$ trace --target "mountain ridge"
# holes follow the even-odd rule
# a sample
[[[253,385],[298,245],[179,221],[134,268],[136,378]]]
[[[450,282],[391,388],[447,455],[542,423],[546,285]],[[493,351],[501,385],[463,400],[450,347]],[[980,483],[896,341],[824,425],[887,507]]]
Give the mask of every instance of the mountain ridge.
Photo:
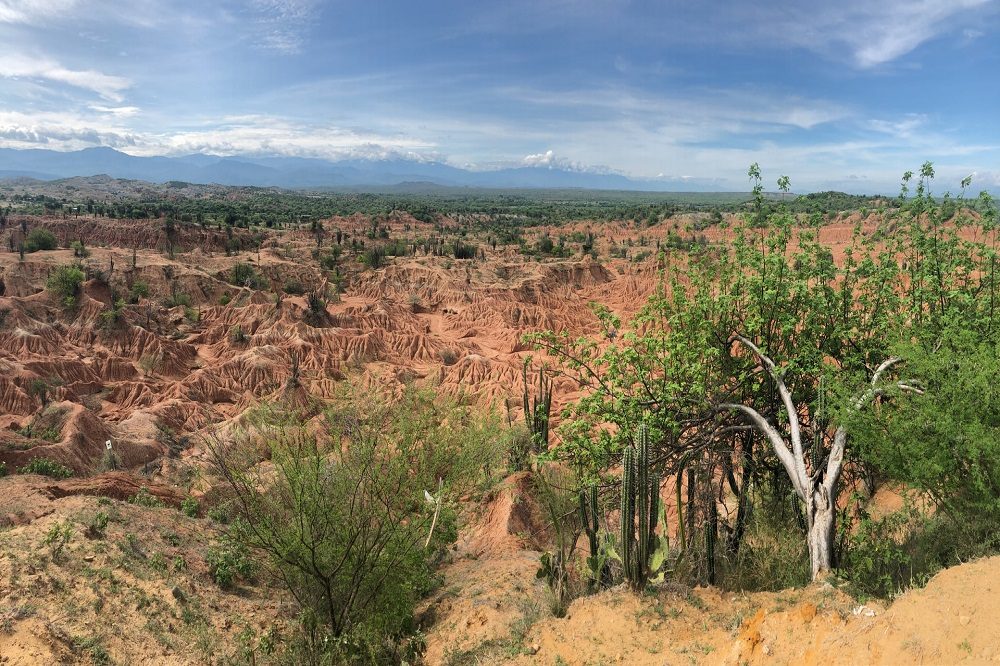
[[[618,174],[578,171],[542,166],[511,167],[488,171],[473,171],[437,162],[397,159],[350,159],[334,161],[315,158],[190,155],[174,157],[158,156],[135,156],[107,147],[96,147],[68,152],[39,149],[0,149],[0,177],[26,177],[49,180],[106,174],[115,178],[142,180],[155,183],[174,181],[235,186],[283,187],[292,189],[379,186],[391,186],[416,182],[452,187],[505,188],[573,188],[603,190],[660,191],[719,191],[723,189],[707,181],[637,179]]]

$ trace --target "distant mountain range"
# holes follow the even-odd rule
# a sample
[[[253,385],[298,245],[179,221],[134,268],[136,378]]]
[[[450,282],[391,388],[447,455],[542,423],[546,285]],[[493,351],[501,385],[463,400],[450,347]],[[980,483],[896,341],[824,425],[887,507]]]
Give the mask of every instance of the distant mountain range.
[[[441,163],[395,159],[373,160],[354,159],[340,161],[287,157],[223,157],[198,154],[180,157],[136,157],[105,147],[69,152],[34,149],[30,150],[0,149],[0,178],[28,177],[43,180],[53,180],[78,176],[102,175],[160,183],[178,181],[189,183],[294,188],[342,188],[385,187],[408,183],[424,183],[452,187],[499,188],[567,188],[658,191],[696,190],[715,191],[722,188],[681,180],[638,180],[615,174],[585,172],[539,166],[501,169],[489,171],[470,171]]]

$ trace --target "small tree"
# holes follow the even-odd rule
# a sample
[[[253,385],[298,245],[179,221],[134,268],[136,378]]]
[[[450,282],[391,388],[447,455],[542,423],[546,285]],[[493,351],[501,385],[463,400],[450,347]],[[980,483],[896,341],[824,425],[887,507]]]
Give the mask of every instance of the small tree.
[[[483,468],[492,468],[500,453],[495,443],[495,420],[474,419],[456,405],[436,405],[430,394],[408,390],[398,405],[351,397],[326,416],[324,433],[317,437],[291,419],[268,411],[259,412],[253,422],[264,439],[263,451],[251,445],[249,436],[230,446],[214,441],[209,446],[215,466],[233,492],[242,527],[237,538],[261,555],[310,617],[318,619],[313,640],[349,635],[372,646],[412,629],[412,611],[417,598],[431,586],[436,553],[455,538],[454,514],[447,501],[435,522],[440,499],[457,497],[482,479]],[[439,498],[424,500],[429,491],[440,487]],[[258,465],[264,457],[270,460],[269,470]]]
[[[250,289],[259,290],[267,287],[267,280],[260,275],[251,264],[239,262],[233,266],[230,273],[229,280],[232,284]]]
[[[740,412],[767,440],[788,476],[797,495],[804,504],[807,522],[807,539],[813,579],[833,567],[834,533],[840,477],[843,469],[848,432],[847,424],[841,424],[836,428],[831,449],[826,456],[826,465],[812,464],[812,470],[806,470],[811,463],[810,452],[803,440],[801,422],[809,419],[809,405],[795,404],[792,394],[784,380],[784,374],[769,357],[750,341],[740,335],[734,339],[751,351],[770,378],[774,381],[788,420],[788,433],[787,437],[756,410],[744,404],[722,403],[716,408]],[[880,364],[872,375],[870,387],[852,401],[849,411],[856,412],[867,406],[876,398],[886,393],[887,386],[882,381],[883,375],[902,359],[893,356]],[[922,392],[917,388],[903,381],[893,383],[893,387],[899,390]]]
[[[76,265],[62,265],[55,268],[50,274],[47,281],[47,287],[60,301],[66,308],[72,308],[76,303],[76,299],[80,292],[85,276],[84,272]]]
[[[46,250],[53,250],[57,248],[58,242],[55,236],[49,230],[38,228],[34,228],[27,236],[24,242],[24,250],[29,253]]]
[[[30,395],[38,398],[43,408],[47,406],[49,398],[49,383],[42,379],[37,378],[30,383],[28,393]]]

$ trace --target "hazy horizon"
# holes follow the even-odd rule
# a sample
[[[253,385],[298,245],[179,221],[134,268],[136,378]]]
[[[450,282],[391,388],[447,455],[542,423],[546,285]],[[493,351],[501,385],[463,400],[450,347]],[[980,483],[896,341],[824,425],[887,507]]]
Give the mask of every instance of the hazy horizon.
[[[746,166],[759,161],[770,188],[781,173],[791,176],[794,191],[895,192],[902,172],[933,160],[942,192],[972,173],[974,190],[1000,187],[1000,145],[994,117],[1000,94],[993,82],[1000,63],[998,0],[974,0],[866,3],[720,2],[712,8],[689,2],[648,3],[613,0],[512,1],[496,7],[467,3],[331,3],[303,0],[196,3],[185,0],[86,3],[75,0],[0,0],[0,34],[8,48],[0,58],[0,148],[71,151],[104,145],[134,156],[205,154],[228,156],[284,156],[328,159],[387,158],[437,162],[473,171],[532,166],[691,184],[691,189],[747,190]]]

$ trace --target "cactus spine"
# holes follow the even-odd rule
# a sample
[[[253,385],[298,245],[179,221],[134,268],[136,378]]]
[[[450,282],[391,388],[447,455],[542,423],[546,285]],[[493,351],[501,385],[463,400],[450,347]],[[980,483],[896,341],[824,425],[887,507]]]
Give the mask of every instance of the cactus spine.
[[[652,572],[651,559],[657,544],[655,529],[659,513],[659,475],[652,471],[649,459],[649,441],[648,428],[645,424],[640,426],[637,443],[626,448],[623,454],[622,471],[620,555],[626,579],[635,590],[645,589]]]

